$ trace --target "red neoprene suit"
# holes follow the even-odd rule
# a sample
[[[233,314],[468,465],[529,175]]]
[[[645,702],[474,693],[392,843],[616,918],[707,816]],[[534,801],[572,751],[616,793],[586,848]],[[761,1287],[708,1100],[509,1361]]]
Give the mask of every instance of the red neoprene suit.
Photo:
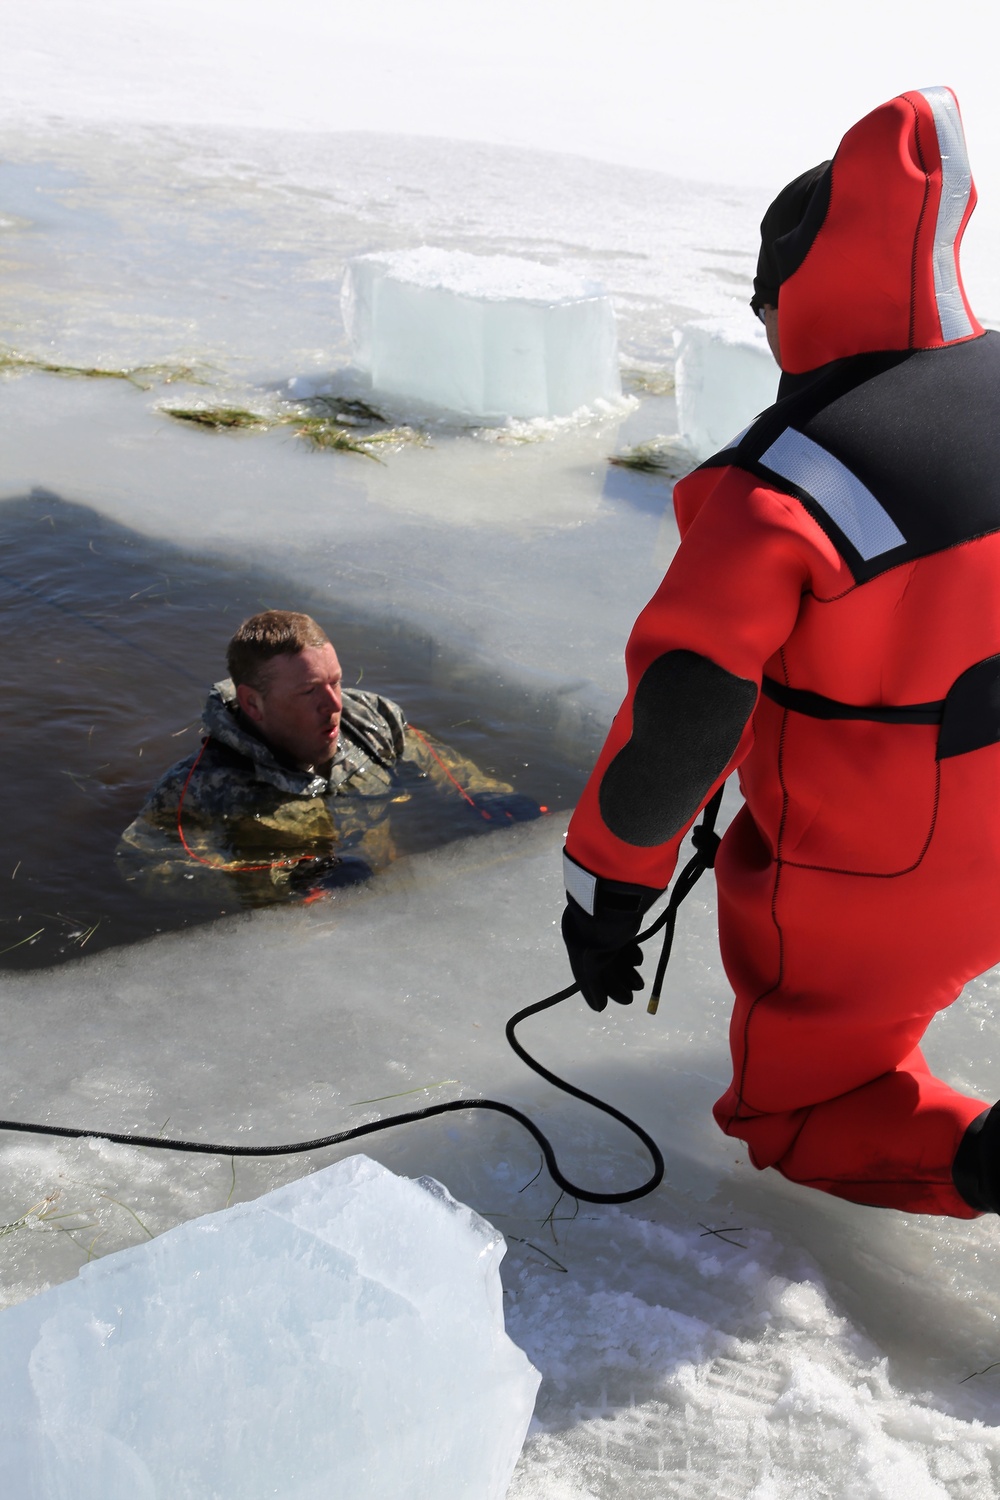
[[[965,982],[1000,960],[1000,743],[939,759],[936,724],[820,719],[760,697],[725,770],[738,769],[745,803],[724,839],[716,865],[722,957],[736,996],[731,1032],[734,1079],[714,1110],[721,1129],[747,1142],[754,1165],[858,1202],[963,1217],[974,1216],[952,1185],[951,1167],[960,1138],[988,1103],[956,1092],[929,1073],[918,1046],[933,1015],[954,1000]],[[662,585],[635,625],[627,650],[629,692],[570,825],[566,852],[596,876],[663,889],[673,873],[679,842],[699,811],[693,798],[682,827],[663,842],[629,842],[610,830],[601,789],[607,770],[632,739],[634,696],[649,666],[673,651],[693,653],[758,689],[763,677],[849,705],[922,705],[941,701],[964,671],[1000,651],[1000,480],[991,513],[935,544],[933,508],[962,505],[935,480],[917,526],[896,476],[904,457],[891,389],[877,426],[878,440],[851,450],[853,423],[825,406],[808,432],[863,481],[875,521],[813,500],[809,485],[746,444],[689,475],[674,491],[681,545]],[[946,89],[903,94],[866,117],[847,134],[833,162],[826,213],[801,264],[780,287],[779,320],[783,369],[798,374],[872,351],[940,351],[908,360],[900,371],[922,370],[922,391],[946,390],[958,344],[990,352],[1000,336],[985,336],[967,306],[957,270],[957,244],[976,195],[955,164],[957,107]],[[981,437],[994,472],[1000,467],[1000,444],[988,423]],[[869,536],[890,513],[889,544]],[[697,786],[701,806],[724,777]],[[952,201],[950,226],[942,204],[942,180]],[[845,542],[836,517],[862,550]]]

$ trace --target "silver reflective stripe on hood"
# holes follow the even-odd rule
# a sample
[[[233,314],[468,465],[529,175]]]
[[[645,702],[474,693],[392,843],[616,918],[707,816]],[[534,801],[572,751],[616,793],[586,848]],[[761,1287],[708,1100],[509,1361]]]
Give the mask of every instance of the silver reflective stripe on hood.
[[[787,428],[761,456],[760,463],[803,490],[835,524],[866,562],[905,543],[905,538],[877,499],[849,469],[824,448],[793,428]]]
[[[942,168],[941,194],[935,230],[933,262],[935,292],[943,339],[950,340],[971,336],[974,330],[964,303],[958,276],[955,244],[971,196],[972,180],[961,119],[956,101],[948,87],[934,87],[919,90],[932,109],[936,129]]]

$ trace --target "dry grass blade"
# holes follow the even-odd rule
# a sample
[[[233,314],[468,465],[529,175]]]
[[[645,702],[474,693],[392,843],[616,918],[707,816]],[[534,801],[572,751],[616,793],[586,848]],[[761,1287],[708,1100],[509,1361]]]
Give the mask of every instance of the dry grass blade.
[[[508,1234],[506,1238],[513,1240],[526,1246],[540,1255],[560,1272],[568,1274],[568,1268],[545,1249],[526,1239],[516,1235]]]
[[[303,438],[314,448],[320,451],[334,450],[354,452],[381,462],[373,449],[377,446],[398,447],[404,444],[426,445],[426,440],[422,434],[407,426],[391,427],[363,434],[346,428],[329,417],[299,416],[282,419],[294,428],[295,435]]]
[[[343,398],[335,396],[319,396],[308,399],[307,405],[317,411],[324,413],[335,422],[347,425],[361,425],[382,426],[386,425],[386,419],[379,411],[360,398]]]
[[[452,1079],[445,1079],[426,1085],[419,1086],[385,1096],[379,1096],[361,1101],[351,1101],[351,1107],[357,1107],[394,1099],[450,1085],[457,1085],[460,1080]]]
[[[100,1196],[117,1207],[121,1209],[131,1216],[147,1236],[150,1240],[155,1237],[153,1233],[132,1208],[128,1205],[116,1199],[104,1191]]]
[[[0,347],[0,371],[18,371],[33,370],[65,376],[92,379],[112,379],[125,381],[147,391],[156,382],[168,384],[179,381],[204,385],[205,379],[192,366],[150,365],[114,369],[101,367],[83,366],[38,359],[21,353],[11,348]]]
[[[675,393],[675,379],[673,374],[666,370],[642,370],[633,368],[622,370],[622,380],[626,390],[654,396],[665,396]]]
[[[152,365],[137,367],[130,372],[133,377],[143,375],[162,384],[183,383],[201,385],[206,385],[210,383],[209,377],[204,371],[190,366]]]
[[[4,1224],[0,1224],[0,1237],[10,1234],[26,1226],[34,1210],[29,1210],[18,1219]]]
[[[657,474],[669,479],[678,479],[690,472],[696,465],[696,461],[679,440],[655,439],[646,443],[641,443],[609,457],[608,461],[611,465],[640,472]]]
[[[337,409],[338,417],[315,414],[316,406],[327,404],[327,397],[309,403],[312,410],[295,409],[278,414],[267,414],[237,407],[200,405],[195,407],[164,406],[159,409],[172,419],[215,430],[268,430],[278,427],[292,427],[295,436],[303,438],[314,450],[350,452],[381,462],[374,448],[379,447],[397,448],[405,444],[425,445],[426,439],[421,432],[407,426],[388,427],[362,432],[359,428],[362,422],[381,422],[385,419],[363,401],[330,401],[327,410]],[[353,425],[347,428],[340,419],[346,412]]]
[[[78,935],[79,947],[82,949],[95,934],[99,927],[102,919],[98,919],[94,924],[81,934]]]
[[[0,957],[5,955],[24,945],[34,942],[45,930],[43,927],[30,934],[0,951]]]
[[[0,1238],[34,1223],[43,1228],[52,1228],[71,1235],[75,1231],[96,1226],[78,1223],[69,1229],[61,1220],[79,1220],[86,1217],[84,1210],[69,1210],[57,1212],[56,1205],[61,1193],[57,1188],[24,1212],[18,1219],[0,1225]]]
[[[294,427],[295,436],[304,438],[317,451],[344,451],[353,452],[370,458],[377,462],[382,462],[369,446],[383,434],[370,434],[364,438],[326,417],[287,418]]]
[[[216,430],[263,430],[273,425],[272,420],[259,413],[236,407],[162,407],[162,411],[173,419]]]

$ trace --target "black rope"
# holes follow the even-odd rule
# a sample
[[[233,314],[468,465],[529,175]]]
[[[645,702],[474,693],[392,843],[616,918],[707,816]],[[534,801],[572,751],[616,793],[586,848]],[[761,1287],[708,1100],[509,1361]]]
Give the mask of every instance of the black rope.
[[[715,858],[721,839],[715,831],[715,825],[721,806],[724,789],[724,782],[716,791],[705,806],[700,824],[691,831],[695,853],[677,877],[666,909],[652,926],[639,937],[643,941],[665,925],[666,930],[663,945],[647,1007],[648,1014],[655,1014],[658,1008],[666,970],[672,950],[678,909],[707,869],[714,867]]]
[[[654,1166],[650,1176],[637,1187],[610,1193],[596,1192],[573,1183],[561,1171],[551,1141],[533,1120],[511,1104],[491,1099],[457,1099],[363,1124],[311,1140],[270,1146],[226,1145],[83,1128],[0,1120],[0,1131],[70,1138],[98,1138],[117,1144],[184,1153],[237,1157],[271,1157],[306,1153],[351,1142],[394,1127],[461,1111],[484,1110],[505,1115],[521,1124],[537,1142],[552,1180],[566,1194],[592,1204],[624,1204],[651,1194],[662,1182],[666,1164],[657,1143],[642,1126],[616,1107],[556,1075],[533,1057],[516,1037],[516,1028],[525,1020],[564,1001],[580,991],[574,984],[518,1011],[506,1024],[505,1035],[510,1047],[526,1065],[554,1087],[617,1120],[642,1143]],[[723,795],[721,786],[706,806],[701,824],[691,833],[696,852],[676,880],[667,907],[649,927],[638,934],[637,941],[645,942],[663,927],[667,929],[648,1008],[651,1013],[655,1012],[672,946],[678,908],[705,870],[712,867],[720,839],[713,830]]]
[[[566,1193],[590,1204],[618,1204],[633,1201],[654,1191],[664,1176],[664,1161],[656,1142],[644,1129],[618,1109],[555,1075],[533,1058],[513,1034],[520,1021],[560,1003],[579,991],[575,984],[521,1010],[507,1022],[506,1036],[516,1054],[532,1069],[557,1088],[617,1119],[642,1142],[653,1162],[653,1172],[641,1186],[615,1193],[598,1193],[574,1184],[561,1172],[549,1137],[525,1114],[506,1102],[487,1099],[457,1099],[368,1123],[312,1140],[269,1146],[226,1145],[128,1133],[0,1120],[0,1130],[70,1138],[98,1138],[117,1144],[187,1153],[236,1157],[267,1157],[301,1154],[354,1141],[383,1130],[450,1113],[478,1109],[504,1114],[518,1122],[531,1134],[539,1146],[553,1181]]]

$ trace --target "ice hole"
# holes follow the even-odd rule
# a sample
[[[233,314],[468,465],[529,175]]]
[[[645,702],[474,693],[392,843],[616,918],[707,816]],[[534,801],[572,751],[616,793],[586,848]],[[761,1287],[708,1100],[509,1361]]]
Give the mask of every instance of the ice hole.
[[[6,553],[0,572],[0,673],[5,705],[5,866],[0,873],[0,968],[35,968],[239,910],[235,891],[226,881],[215,902],[199,895],[150,897],[125,884],[113,864],[116,842],[163,771],[198,747],[201,712],[209,685],[225,675],[224,646],[241,619],[265,607],[290,607],[316,615],[338,647],[347,685],[379,690],[402,704],[410,720],[551,810],[574,803],[595,747],[559,730],[560,706],[467,662],[426,634],[400,623],[361,614],[292,581],[149,540],[83,506],[38,493],[0,506],[0,534]],[[470,827],[457,791],[452,821],[445,802],[436,802],[433,824],[410,820],[407,853],[466,837]]]
[[[481,419],[559,417],[621,395],[614,310],[600,284],[522,258],[487,256],[422,247],[417,250],[368,255],[349,261],[342,291],[342,308],[356,363],[371,376],[374,391]]]

